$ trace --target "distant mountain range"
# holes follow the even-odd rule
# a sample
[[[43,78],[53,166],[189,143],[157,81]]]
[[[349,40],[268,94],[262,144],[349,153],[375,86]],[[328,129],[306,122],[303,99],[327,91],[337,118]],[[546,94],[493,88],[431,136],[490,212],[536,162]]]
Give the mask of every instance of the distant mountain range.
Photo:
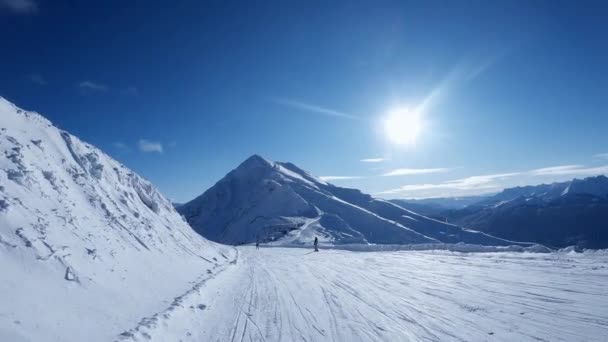
[[[475,204],[491,197],[489,194],[485,196],[475,196],[453,197],[418,199],[395,199],[389,201],[425,216],[434,216],[447,210],[454,209],[463,209],[470,205]]]
[[[598,176],[582,179],[575,179],[566,182],[509,188],[493,196],[482,198],[462,208],[443,206],[431,201],[425,202],[406,200],[393,200],[393,202],[411,210],[416,210],[434,218],[478,230],[507,239],[536,242],[553,247],[562,247],[574,245],[584,248],[608,248],[608,178],[604,176]]]
[[[337,187],[315,177],[291,163],[273,162],[254,154],[196,199],[177,207],[179,211],[197,232],[211,240],[231,244],[249,243],[257,241],[297,244],[310,243],[316,235],[323,242],[331,244],[364,243],[386,244],[455,243],[461,242],[485,245],[509,245],[515,243],[479,232],[465,229],[420,215],[390,202],[374,198],[355,189]]]

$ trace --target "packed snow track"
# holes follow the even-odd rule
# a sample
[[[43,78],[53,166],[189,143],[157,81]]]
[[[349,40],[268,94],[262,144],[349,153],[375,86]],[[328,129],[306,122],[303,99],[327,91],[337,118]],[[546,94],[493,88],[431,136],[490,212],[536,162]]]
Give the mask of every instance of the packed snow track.
[[[168,315],[156,315],[157,322],[142,331],[120,335],[116,340],[192,341],[605,341],[608,333],[608,255],[600,253],[569,254],[565,253],[536,254],[528,253],[461,253],[441,251],[405,252],[357,252],[326,250],[316,253],[306,249],[240,247],[238,261],[202,283],[180,299],[179,308]]]

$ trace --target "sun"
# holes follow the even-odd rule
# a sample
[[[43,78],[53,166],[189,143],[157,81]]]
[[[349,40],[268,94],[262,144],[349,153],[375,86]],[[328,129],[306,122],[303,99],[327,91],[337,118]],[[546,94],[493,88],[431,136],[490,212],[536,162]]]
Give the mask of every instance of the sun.
[[[386,137],[391,143],[399,145],[407,145],[414,144],[420,133],[422,128],[422,124],[420,116],[416,111],[411,111],[406,108],[401,108],[390,111],[384,121],[384,126]]]

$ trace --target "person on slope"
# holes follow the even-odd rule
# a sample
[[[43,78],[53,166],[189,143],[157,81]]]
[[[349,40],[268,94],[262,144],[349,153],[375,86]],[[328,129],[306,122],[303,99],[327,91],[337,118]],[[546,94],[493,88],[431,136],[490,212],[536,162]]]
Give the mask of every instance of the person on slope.
[[[256,240],[256,249],[259,249],[259,240]]]
[[[318,249],[318,239],[315,235],[314,244],[314,251],[316,252],[320,251]]]

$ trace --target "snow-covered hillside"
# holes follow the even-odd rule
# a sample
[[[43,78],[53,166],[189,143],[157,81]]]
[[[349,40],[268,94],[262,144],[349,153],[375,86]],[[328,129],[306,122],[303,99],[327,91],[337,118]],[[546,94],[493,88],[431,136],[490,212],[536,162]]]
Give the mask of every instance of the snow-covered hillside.
[[[106,341],[133,327],[146,315],[165,309],[172,298],[182,293],[202,275],[213,274],[235,258],[233,249],[207,241],[194,232],[173,208],[171,203],[149,183],[96,148],[53,126],[48,120],[36,113],[24,111],[0,97],[0,341]]]
[[[317,235],[322,242],[334,244],[356,243],[401,244],[444,242],[449,243],[462,242],[487,245],[506,245],[514,243],[481,233],[464,229],[419,215],[387,201],[376,199],[357,190],[338,187],[323,181],[290,163],[273,162],[254,154],[198,198],[179,207],[178,211],[183,214],[194,229],[209,239],[225,243],[236,244],[257,241],[278,241],[282,244],[294,244],[309,243]]]

